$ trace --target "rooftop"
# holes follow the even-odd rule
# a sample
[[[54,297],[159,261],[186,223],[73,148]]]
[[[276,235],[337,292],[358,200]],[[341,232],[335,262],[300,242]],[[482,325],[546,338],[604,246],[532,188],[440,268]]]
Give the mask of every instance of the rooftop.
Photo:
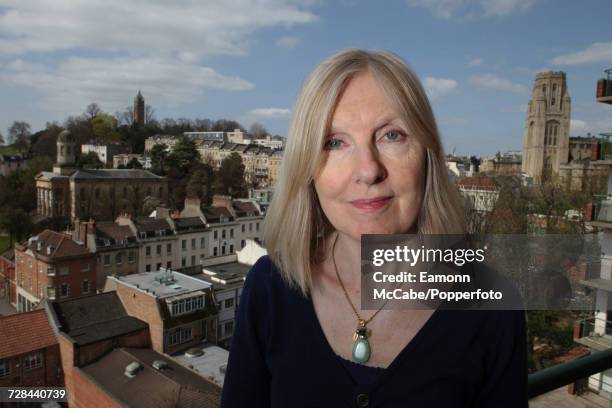
[[[133,287],[149,294],[157,298],[162,298],[179,297],[186,294],[192,295],[194,292],[203,291],[211,287],[211,284],[184,274],[162,268],[159,272],[143,272],[114,278],[117,282],[129,285]]]
[[[203,273],[193,276],[196,278],[211,283],[214,290],[231,288],[236,287],[241,287],[244,283],[245,276],[252,266],[237,262],[231,262],[222,264],[203,267]]]
[[[104,391],[128,407],[146,407],[171,406],[206,408],[216,408],[220,405],[221,388],[197,374],[175,362],[166,356],[148,348],[120,348],[114,350],[98,360],[80,369],[87,376],[91,378]],[[135,362],[139,363],[141,368],[132,378],[125,375],[125,370],[128,365]],[[159,370],[152,366],[157,360],[166,363],[166,368]]]
[[[44,309],[34,310],[34,311],[5,316],[0,316],[0,333],[2,333],[2,340],[0,343],[0,359],[19,355],[48,347],[58,343],[52,328],[48,320],[47,315]]]
[[[223,385],[229,353],[227,350],[210,344],[206,344],[191,348],[185,352],[172,356],[174,360],[184,366],[192,369],[204,377],[214,382],[220,386]],[[197,353],[194,351],[200,351]]]
[[[57,318],[59,329],[70,337],[79,345],[83,345],[149,328],[146,323],[128,315],[116,293],[112,291],[53,303],[51,307]]]
[[[22,250],[29,249],[35,253],[48,257],[53,258],[71,257],[93,255],[86,247],[72,240],[70,236],[47,229],[37,235],[30,238],[26,241],[18,245],[17,248]]]
[[[497,185],[493,179],[486,177],[462,177],[457,183],[460,187],[467,188],[475,188],[485,190],[496,190],[498,189]]]
[[[118,179],[122,178],[125,179],[148,179],[155,180],[164,179],[164,177],[158,176],[146,170],[138,169],[90,169],[84,170],[80,169],[73,173],[70,177],[72,179]]]

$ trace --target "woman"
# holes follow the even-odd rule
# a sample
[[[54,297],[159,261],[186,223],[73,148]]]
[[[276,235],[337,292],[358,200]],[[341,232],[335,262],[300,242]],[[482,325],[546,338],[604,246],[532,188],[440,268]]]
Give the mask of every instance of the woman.
[[[279,179],[266,221],[265,245],[269,255],[260,259],[247,276],[240,302],[223,391],[222,407],[526,407],[527,368],[524,312],[516,311],[463,312],[440,310],[361,310],[360,281],[360,240],[362,234],[397,234],[401,233],[452,234],[464,233],[464,221],[455,188],[448,181],[443,153],[432,111],[419,80],[399,57],[384,51],[347,50],[330,57],[316,68],[304,83],[295,108]]]

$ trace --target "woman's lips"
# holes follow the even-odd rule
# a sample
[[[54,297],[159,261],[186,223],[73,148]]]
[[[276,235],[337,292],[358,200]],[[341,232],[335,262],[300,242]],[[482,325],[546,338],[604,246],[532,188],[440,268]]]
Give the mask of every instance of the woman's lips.
[[[367,210],[375,210],[380,209],[386,206],[390,201],[393,197],[377,197],[370,199],[365,199],[355,200],[350,203],[357,208]]]

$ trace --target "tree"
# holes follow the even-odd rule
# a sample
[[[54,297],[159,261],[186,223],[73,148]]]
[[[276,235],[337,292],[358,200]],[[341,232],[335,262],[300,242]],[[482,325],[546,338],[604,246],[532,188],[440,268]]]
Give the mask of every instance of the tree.
[[[145,124],[149,124],[155,121],[156,121],[155,116],[155,109],[150,105],[146,105],[145,108]]]
[[[96,103],[92,103],[87,106],[84,115],[87,119],[91,121],[97,117],[98,115],[103,114],[103,112],[99,105]]]
[[[249,131],[250,135],[254,138],[257,139],[261,139],[265,137],[268,133],[267,129],[260,123],[256,122],[250,126]]]
[[[56,144],[58,135],[63,129],[56,123],[52,122],[47,124],[47,128],[38,135],[38,137],[32,137],[32,142],[31,151],[32,155],[37,157],[44,156],[55,162],[57,146]]]
[[[29,146],[31,132],[30,131],[31,127],[27,122],[23,121],[14,121],[9,130],[9,141],[14,144],[15,144],[18,149],[22,150],[26,150]]]
[[[217,174],[215,185],[215,189],[217,193],[229,195],[235,198],[244,195],[246,191],[246,185],[244,175],[245,167],[239,154],[234,152],[221,161],[221,164]]]
[[[237,121],[225,119],[220,119],[215,122],[215,123],[212,129],[210,130],[215,131],[232,132],[236,129],[239,129],[244,132],[244,127],[237,122]]]
[[[201,163],[194,169],[186,187],[186,194],[189,196],[197,196],[201,201],[203,205],[207,206],[211,205],[212,201],[214,178],[214,169],[209,164]]]
[[[127,107],[126,107],[124,111],[115,113],[115,116],[117,120],[120,125],[131,126],[134,122],[134,112],[133,107],[129,106]]]
[[[5,143],[4,137],[0,131],[0,145],[4,145]]]
[[[181,137],[174,146],[173,150],[168,156],[168,165],[170,169],[177,171],[180,175],[185,176],[188,172],[189,168],[193,163],[198,162],[200,157],[194,141],[186,137]]]
[[[164,144],[156,144],[150,151],[152,171],[156,174],[161,175],[165,175],[165,165],[167,161],[168,155],[167,146]]]
[[[125,168],[130,169],[141,169],[143,168],[142,164],[138,161],[138,159],[134,157],[129,161],[125,167]]]
[[[91,151],[83,155],[81,155],[76,164],[77,168],[84,169],[99,169],[104,167],[104,163],[99,159],[98,155],[94,152]]]
[[[32,230],[32,222],[28,213],[21,208],[7,207],[0,210],[0,229],[8,232],[11,245],[15,242],[24,239]]]
[[[117,130],[117,120],[114,116],[102,113],[98,113],[92,120],[91,119],[94,136],[96,140],[107,141],[120,141],[120,136]]]

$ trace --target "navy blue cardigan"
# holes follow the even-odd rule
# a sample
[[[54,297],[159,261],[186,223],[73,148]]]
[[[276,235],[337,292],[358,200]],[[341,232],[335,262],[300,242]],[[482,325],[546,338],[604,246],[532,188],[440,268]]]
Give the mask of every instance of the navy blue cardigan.
[[[314,310],[312,300],[286,285],[271,260],[266,256],[259,259],[247,275],[239,305],[222,395],[221,408],[365,407],[454,407],[528,407],[527,388],[527,355],[525,315],[523,311],[474,311],[436,310],[418,333],[371,385],[361,385],[355,382],[343,361],[334,353],[326,339]]]

